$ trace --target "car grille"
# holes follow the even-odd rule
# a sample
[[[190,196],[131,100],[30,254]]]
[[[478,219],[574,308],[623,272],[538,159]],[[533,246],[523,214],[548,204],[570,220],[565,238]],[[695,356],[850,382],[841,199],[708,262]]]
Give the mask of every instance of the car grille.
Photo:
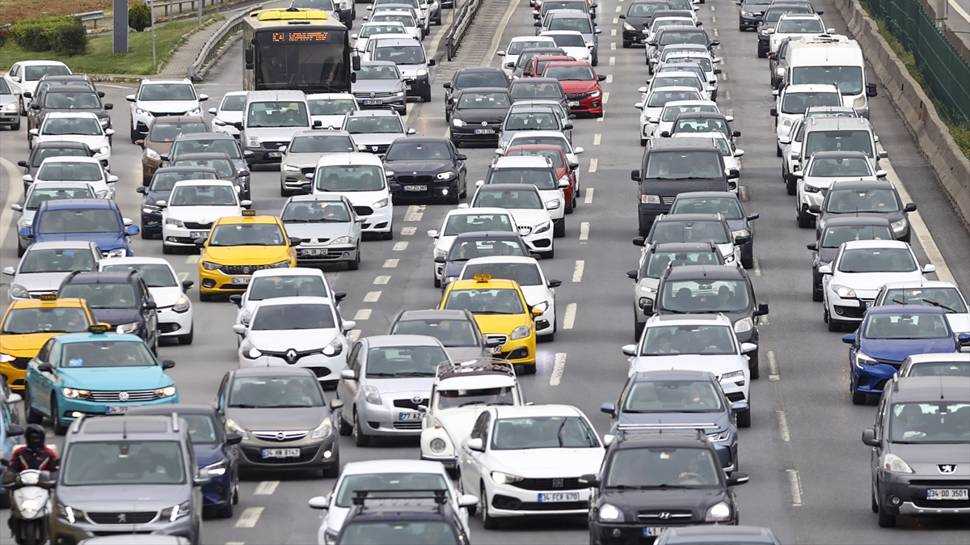
[[[294,350],[272,351],[261,351],[263,355],[282,359],[291,365],[295,364],[304,357],[311,355],[320,353],[322,349],[316,348],[315,349],[300,351]]]
[[[284,146],[288,146],[289,142],[285,141],[265,141],[261,143],[262,148],[271,150],[276,151],[279,147]]]
[[[854,318],[859,319],[863,318],[865,311],[860,307],[852,307],[848,306],[834,305],[835,312],[838,316],[843,317]]]
[[[304,177],[304,180],[307,174],[311,174],[315,173],[315,167],[307,167],[305,168],[301,168],[301,173]],[[307,180],[307,183],[309,183],[309,180]]]
[[[33,358],[17,357],[19,358],[14,358],[14,360],[10,362],[10,365],[17,369],[23,370],[27,369],[29,361]]]
[[[694,517],[693,512],[689,510],[645,510],[638,512],[637,516],[638,520],[646,522],[661,522],[664,524],[684,524],[691,523]]]
[[[581,484],[578,478],[527,478],[510,484],[514,487],[529,490],[575,490],[589,488],[589,485]]]
[[[262,264],[260,265],[220,265],[219,268],[224,274],[231,275],[249,275],[256,271],[264,269],[271,268],[271,266],[266,264]]]
[[[504,495],[496,494],[492,500],[493,508],[507,510],[534,511],[554,511],[583,510],[589,508],[589,501],[567,502],[523,502],[516,498]]]
[[[128,402],[151,401],[158,397],[155,390],[138,390],[134,391],[91,391],[88,399],[98,402]]]
[[[253,434],[255,437],[264,441],[283,442],[294,441],[302,439],[309,433],[305,430],[293,430],[291,431],[254,431]]]
[[[579,93],[573,93],[567,94],[567,98],[571,100],[577,100],[585,98],[593,94],[591,93],[593,92],[583,92]]]
[[[355,98],[361,99],[376,98],[385,98],[390,97],[395,95],[395,92],[360,92],[358,93],[354,93]]]
[[[745,400],[744,394],[741,392],[733,392],[726,395],[729,401],[733,402],[737,402]]]
[[[355,213],[359,216],[368,216],[374,213],[374,211],[371,207],[363,206],[354,206]]]
[[[184,222],[185,228],[195,230],[209,230],[212,226],[212,222],[205,223],[193,222]]]
[[[184,111],[179,112],[150,112],[153,117],[179,116],[184,116],[188,112]]]
[[[402,185],[418,184],[423,185],[429,185],[434,183],[436,177],[429,175],[399,175],[394,177],[398,183]]]
[[[394,422],[393,427],[398,430],[422,430],[422,421],[414,421],[412,422]]]
[[[382,154],[386,153],[389,147],[389,144],[376,144],[374,145],[367,145],[362,147],[360,151],[373,153]]]
[[[142,512],[93,512],[87,511],[87,516],[90,521],[95,524],[143,524],[148,523],[155,519],[157,515],[156,511]]]
[[[413,410],[419,410],[420,405],[428,406],[428,398],[423,398],[416,400],[409,398],[406,399],[397,399],[393,401],[393,405],[397,408],[401,408]]]

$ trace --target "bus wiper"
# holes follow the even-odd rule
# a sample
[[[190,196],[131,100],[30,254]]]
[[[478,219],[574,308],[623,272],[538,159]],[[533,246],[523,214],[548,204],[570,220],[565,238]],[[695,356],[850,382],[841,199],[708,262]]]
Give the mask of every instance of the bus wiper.
[[[935,307],[941,308],[948,311],[952,313],[958,312],[954,309],[937,301],[932,300],[924,298],[922,298],[921,301],[926,303]]]

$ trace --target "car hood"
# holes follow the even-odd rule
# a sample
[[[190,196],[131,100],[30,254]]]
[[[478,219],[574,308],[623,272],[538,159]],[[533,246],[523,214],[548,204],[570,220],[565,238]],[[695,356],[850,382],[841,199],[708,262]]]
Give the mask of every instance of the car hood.
[[[901,273],[886,273],[882,272],[872,273],[857,273],[841,274],[831,279],[832,283],[848,287],[856,290],[858,296],[865,299],[873,299],[880,288],[884,285],[890,283],[913,281],[917,281],[922,279],[922,273],[918,270],[916,271]]]
[[[54,291],[58,290],[62,282],[70,273],[68,272],[49,272],[47,273],[28,273],[18,274],[13,278],[13,283],[23,286],[30,292],[39,291]]]
[[[970,476],[970,451],[965,444],[935,444],[929,445],[890,443],[889,450],[901,458],[919,475],[940,475],[939,464],[956,464],[955,472],[947,475],[958,476]]]
[[[166,387],[174,384],[171,378],[157,365],[149,366],[113,367],[95,367],[83,368],[59,367],[56,371],[62,386],[110,391],[121,390],[125,391],[151,389]]]
[[[316,153],[297,153],[289,152],[284,158],[283,162],[290,165],[302,168],[315,168],[319,160],[324,154],[315,152]],[[356,150],[347,150],[349,152]]]
[[[589,92],[597,89],[598,85],[596,81],[578,80],[565,80],[560,82],[563,88],[566,93],[572,93]]]
[[[92,309],[95,319],[99,322],[109,323],[112,326],[117,326],[123,324],[131,323],[142,320],[138,309],[112,308],[99,308],[97,309]]]
[[[743,369],[747,367],[747,360],[741,355],[676,355],[672,356],[640,356],[630,359],[630,372],[673,369],[678,370],[690,370],[707,371],[719,376],[727,372]]]
[[[105,512],[157,511],[184,502],[188,497],[188,484],[176,485],[130,485],[58,486],[55,494],[60,502],[82,511]],[[132,532],[138,529],[136,525],[131,525]],[[121,525],[112,525],[113,530]]]
[[[331,239],[352,234],[352,223],[284,223],[287,234],[292,237],[297,237],[315,243],[319,242],[319,239]]]
[[[225,247],[209,246],[204,249],[204,259],[210,259],[220,263],[243,264],[265,264],[290,259],[290,254],[287,248],[283,246],[229,246]]]
[[[400,378],[366,378],[367,383],[377,388],[383,394],[411,394],[415,396],[420,396],[425,399],[429,397],[434,380],[434,377],[404,377]]]
[[[475,346],[470,347],[462,346],[458,346],[456,347],[445,347],[444,349],[450,360],[456,362],[466,361],[476,359],[487,355],[487,352],[482,348]]]
[[[321,329],[281,330],[251,330],[247,333],[246,340],[255,347],[261,350],[282,351],[293,349],[300,351],[324,347],[332,341],[337,335],[337,329],[333,328]]]
[[[375,79],[373,80],[359,80],[352,85],[352,93],[356,94],[374,92],[374,93],[393,92],[401,92],[404,88],[404,84],[398,80],[387,80]]]
[[[923,339],[861,339],[859,347],[862,352],[871,357],[900,363],[908,356],[927,353],[947,353],[956,351],[957,347],[954,339],[950,337]]]
[[[200,107],[197,100],[174,100],[172,101],[138,101],[136,104],[138,108],[152,112],[157,112],[171,114],[189,112]]]
[[[17,357],[25,357],[32,358],[47,341],[51,338],[58,335],[57,333],[32,333],[28,334],[11,335],[11,334],[0,335],[0,353],[11,355]]]
[[[492,460],[497,463],[496,469],[517,475],[530,478],[578,477],[585,474],[595,474],[599,471],[605,450],[599,446],[594,448],[557,448],[491,451]],[[555,460],[555,464],[551,464],[550,460]]]
[[[634,516],[638,508],[645,506],[661,506],[666,511],[674,511],[689,510],[698,518],[705,516],[708,509],[714,504],[727,499],[723,491],[719,488],[699,488],[695,489],[664,489],[642,490],[605,490],[603,500],[622,508],[627,512],[629,516]]]
[[[525,226],[530,227],[534,227],[546,221],[550,221],[551,217],[546,209],[508,209],[515,221],[516,225],[521,227]]]
[[[384,162],[385,169],[392,171],[397,175],[401,174],[406,175],[410,174],[412,175],[436,173],[446,170],[452,170],[452,165],[451,161],[444,160],[428,159],[426,160],[409,160],[387,161]]]
[[[149,291],[156,304],[159,308],[169,307],[175,304],[183,294],[181,287],[177,286],[173,286],[169,287],[150,287]]]
[[[360,146],[361,145],[384,145],[389,144],[398,138],[403,137],[404,133],[395,132],[393,133],[358,133],[352,135],[353,141]]]
[[[241,215],[241,208],[237,206],[174,206],[165,209],[165,217],[186,221],[202,223],[209,223],[226,216],[237,216]]]
[[[427,68],[426,64],[422,63],[418,64],[399,64],[397,65],[401,74],[403,77],[412,78],[418,77],[418,72],[423,69],[426,70]]]
[[[526,302],[531,306],[547,301],[551,302],[548,298],[548,290],[544,285],[522,286],[520,285],[521,290],[525,296]]]
[[[289,142],[295,133],[310,128],[308,125],[301,127],[249,127],[245,128],[245,138],[241,138],[241,142],[245,142],[248,138],[253,136],[257,137],[262,141],[282,141]]]
[[[951,328],[956,333],[965,333],[970,332],[970,313],[956,313],[952,314],[947,314],[947,318]]]
[[[329,416],[327,410],[323,407],[289,408],[237,408],[229,407],[226,411],[227,416],[246,430],[261,431],[265,430],[280,431],[301,430],[305,431],[312,430],[317,427]]]
[[[513,330],[519,326],[530,326],[533,322],[531,316],[524,314],[519,315],[497,314],[477,314],[473,316],[483,334],[510,335]]]
[[[467,124],[479,124],[483,121],[491,123],[501,123],[509,111],[506,109],[465,109],[457,110],[453,111],[452,116],[457,119],[460,119]]]

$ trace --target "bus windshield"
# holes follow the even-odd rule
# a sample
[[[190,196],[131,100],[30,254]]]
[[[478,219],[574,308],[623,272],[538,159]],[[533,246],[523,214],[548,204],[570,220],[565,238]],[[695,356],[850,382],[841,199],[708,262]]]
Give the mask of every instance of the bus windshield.
[[[337,29],[315,30],[311,28],[302,28],[298,30],[270,30],[256,33],[253,41],[254,83],[255,89],[291,89],[320,92],[345,92],[350,90],[350,70],[346,31]]]

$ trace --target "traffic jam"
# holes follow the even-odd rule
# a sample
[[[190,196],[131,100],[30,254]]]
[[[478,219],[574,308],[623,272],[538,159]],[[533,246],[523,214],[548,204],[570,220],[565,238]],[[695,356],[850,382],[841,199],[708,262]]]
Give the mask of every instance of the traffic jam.
[[[719,0],[716,15],[737,27],[763,71],[745,92],[769,102],[774,133],[747,136],[769,142],[764,158],[745,153],[736,110],[723,87],[735,57],[705,25],[713,8],[687,0],[619,0],[615,13],[593,0],[531,0],[534,33],[503,37],[486,66],[437,67],[432,41],[453,5],[435,0],[373,0],[372,4],[300,0],[247,14],[233,89],[208,96],[209,84],[149,77],[123,91],[123,104],[106,102],[119,93],[55,60],[18,61],[0,79],[0,121],[25,153],[0,152],[21,178],[8,181],[0,334],[0,446],[8,536],[18,544],[213,544],[208,524],[258,525],[251,499],[308,480],[300,510],[263,523],[310,518],[315,531],[276,542],[328,545],[461,545],[532,539],[513,532],[568,522],[570,541],[593,544],[782,544],[771,524],[747,525],[741,486],[768,477],[749,459],[770,400],[752,393],[778,378],[769,300],[759,290],[770,233],[753,204],[745,163],[781,165],[772,184],[759,180],[756,192],[785,196],[787,229],[810,239],[790,283],[841,354],[837,404],[868,406],[869,427],[853,430],[856,467],[869,455],[868,485],[850,500],[873,511],[855,524],[888,528],[970,517],[970,310],[963,292],[927,259],[916,205],[899,185],[872,122],[878,91],[858,42],[828,26],[812,0]],[[554,388],[568,376],[564,344],[582,333],[576,302],[622,283],[623,305],[600,318],[629,341],[589,363],[569,358],[569,366],[620,365],[626,380],[610,380],[608,400]],[[598,237],[621,245],[630,270],[601,270],[581,284],[598,259],[588,220],[628,219]],[[609,98],[619,55],[636,60],[636,94]],[[600,174],[588,140],[637,157]],[[408,305],[387,300],[400,273],[424,291]],[[626,193],[622,207],[591,209],[604,192]],[[625,117],[638,134],[606,124]],[[414,225],[424,213],[435,219],[419,232]]]

